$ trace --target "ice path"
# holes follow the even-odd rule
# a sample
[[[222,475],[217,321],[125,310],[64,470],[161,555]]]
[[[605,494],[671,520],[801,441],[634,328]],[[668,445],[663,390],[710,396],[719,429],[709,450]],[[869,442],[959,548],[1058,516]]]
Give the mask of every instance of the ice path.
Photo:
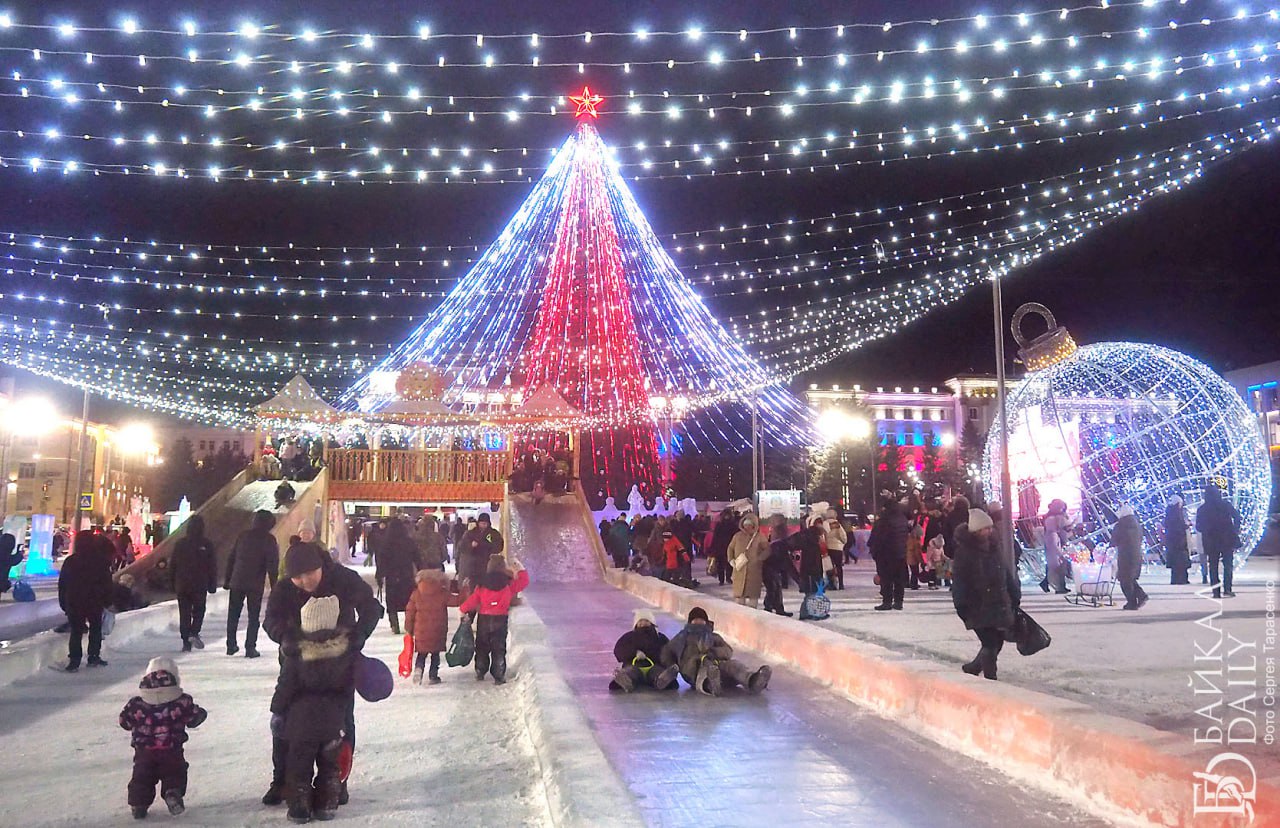
[[[605,584],[589,554],[587,528],[576,513],[578,501],[568,497],[514,506],[511,549],[529,568],[533,581],[527,598],[545,624],[555,656],[609,760],[636,797],[644,819],[653,826],[689,826],[835,824],[850,826],[1078,826],[1102,824],[1055,800],[1014,787],[1000,775],[865,712],[818,683],[777,668],[767,693],[754,697],[736,691],[716,700],[684,689],[677,694],[640,692],[627,696],[608,693],[607,686],[614,664],[611,652],[616,638],[631,625],[632,610],[643,605],[636,597]],[[659,625],[669,636],[680,630],[680,620],[660,614]],[[753,665],[760,661],[745,651],[742,659]],[[714,620],[716,599],[706,605]]]

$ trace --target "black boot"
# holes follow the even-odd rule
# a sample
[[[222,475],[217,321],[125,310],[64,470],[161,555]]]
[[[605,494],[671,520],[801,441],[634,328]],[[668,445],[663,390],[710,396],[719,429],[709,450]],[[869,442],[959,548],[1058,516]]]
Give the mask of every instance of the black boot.
[[[982,662],[983,654],[981,650],[979,653],[972,661],[962,664],[962,671],[970,675],[978,675],[982,670],[983,666]]]
[[[298,786],[290,786],[289,807],[287,815],[289,821],[298,824],[309,823],[312,819],[312,802],[313,792],[310,784]]]
[[[892,603],[886,600],[887,601],[882,601],[882,603],[872,608],[877,611],[887,611],[892,609],[893,607]]]
[[[1047,578],[1043,578],[1039,583],[1040,588],[1047,594],[1050,590],[1048,580]]]
[[[997,657],[995,652],[983,647],[982,656],[982,672],[985,679],[992,680],[997,680]]]
[[[284,799],[281,785],[273,782],[261,799],[262,804],[266,806],[277,806],[283,803]]]
[[[1212,590],[1213,594],[1213,599],[1221,599],[1221,589],[1216,587]]]
[[[147,807],[138,806],[133,806],[131,809],[132,815],[135,820],[146,819],[148,811]]]

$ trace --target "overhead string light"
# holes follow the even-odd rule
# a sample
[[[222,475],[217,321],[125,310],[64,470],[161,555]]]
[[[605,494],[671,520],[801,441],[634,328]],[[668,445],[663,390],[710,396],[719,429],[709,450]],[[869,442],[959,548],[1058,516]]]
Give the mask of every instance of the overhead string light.
[[[755,37],[776,36],[792,41],[813,35],[844,37],[847,31],[887,31],[926,27],[930,28],[964,26],[983,30],[993,25],[1014,21],[1023,27],[1036,20],[1066,21],[1068,16],[1186,4],[1186,0],[1105,0],[1049,9],[1010,13],[985,13],[930,18],[906,17],[885,21],[844,21],[817,25],[785,26],[751,29],[735,27],[704,27],[670,30],[643,29],[562,33],[532,32],[453,32],[422,23],[407,31],[375,33],[309,28],[299,30],[283,24],[242,21],[235,25],[203,26],[189,19],[179,27],[151,28],[131,17],[114,24],[76,25],[68,22],[46,23],[27,21],[9,12],[0,16],[0,30],[37,31],[72,39],[76,34],[157,35],[178,38],[214,38],[248,42],[275,41],[311,43],[340,40],[346,48],[374,49],[380,43],[394,42],[461,41],[483,49],[485,42],[526,41],[536,48],[541,42],[568,41],[586,43],[606,38],[634,42],[665,39],[691,41],[720,38],[740,41]]]
[[[1011,65],[984,68],[981,74],[952,73],[935,67],[913,80],[894,73],[885,78],[849,68],[848,60],[834,72],[786,87],[710,89],[695,91],[630,89],[624,112],[676,120],[683,111],[715,117],[778,113],[785,117],[803,109],[909,103],[948,104],[966,107],[978,101],[1010,102],[1021,93],[1108,87],[1131,81],[1153,82],[1193,71],[1267,59],[1275,44],[1254,38],[1244,43],[1205,45],[1196,43],[1136,58],[1128,50],[1031,69]],[[478,96],[437,91],[427,96],[419,86],[299,86],[296,81],[260,82],[245,88],[227,84],[157,86],[148,82],[76,81],[61,74],[51,75],[47,55],[41,57],[39,73],[12,72],[9,89],[0,96],[36,101],[59,101],[74,109],[82,104],[105,106],[118,111],[128,107],[160,108],[176,114],[187,112],[207,121],[220,115],[239,114],[298,124],[317,118],[340,121],[350,128],[371,125],[382,127],[400,117],[462,116],[469,122],[490,117],[513,121],[525,116],[558,116],[568,104],[564,96],[522,93]],[[295,142],[311,146],[323,142],[303,138]],[[1227,18],[1232,23],[1248,24],[1255,20]],[[1118,34],[1107,32],[1095,36],[1110,39]],[[1270,15],[1255,15],[1269,21]]]
[[[939,159],[958,154],[1021,149],[1097,135],[1131,126],[1143,127],[1185,114],[1164,115],[1168,109],[1191,109],[1194,115],[1219,112],[1224,108],[1205,110],[1199,105],[1223,98],[1246,101],[1277,81],[1269,74],[1260,74],[1240,82],[1182,91],[1172,95],[1062,112],[1052,110],[1010,118],[980,116],[944,124],[904,125],[892,130],[863,133],[858,130],[782,138],[655,143],[640,141],[613,153],[617,167],[636,180],[667,171],[693,171],[692,175],[739,174],[772,165],[777,169],[839,169],[840,165]],[[439,165],[412,161],[407,169],[389,171],[381,158],[439,153],[440,148],[387,150],[376,146],[360,149],[345,144],[305,148],[292,143],[290,150],[307,157],[339,156],[330,164],[347,167],[345,178],[382,181],[391,177],[416,183],[448,183],[478,176],[490,180],[503,180],[544,170],[536,159],[513,167],[487,160]],[[74,136],[75,143],[183,147],[192,153],[204,148],[242,147],[252,155],[281,152],[259,144],[210,138],[201,141],[157,139],[153,132],[142,138],[85,134]],[[181,164],[181,170],[205,171],[216,179],[264,180],[282,178],[288,170],[270,169],[259,170],[239,164],[207,165],[208,157]],[[41,153],[67,139],[60,130],[0,130],[0,138],[18,139],[24,146],[38,145]],[[486,159],[515,154],[528,158],[528,148],[474,150],[464,147],[446,152]],[[77,170],[148,173],[154,166],[109,164],[105,167],[77,158]],[[41,168],[58,169],[59,160],[42,160]],[[294,180],[306,180],[304,171],[297,171]],[[552,151],[538,151],[535,156],[550,156]],[[1122,121],[1109,129],[1105,122]],[[1161,112],[1153,117],[1143,117],[1149,112]],[[684,157],[670,157],[683,150]]]
[[[842,353],[887,336],[929,311],[959,298],[972,286],[988,279],[993,270],[1005,274],[1079,239],[1111,219],[1134,212],[1148,198],[1180,189],[1200,178],[1206,168],[1240,152],[1271,142],[1280,134],[1280,119],[1272,118],[1235,131],[1231,136],[1210,136],[1202,147],[1193,145],[1181,167],[1171,170],[1162,186],[1115,197],[1105,193],[1110,200],[1078,217],[1070,213],[1056,222],[1056,232],[1046,234],[1027,249],[1009,251],[949,272],[926,274],[911,284],[896,284],[891,291],[881,288],[858,295],[825,296],[805,309],[793,308],[789,317],[776,323],[756,323],[750,327],[760,330],[774,326],[780,333],[780,343],[806,333],[805,340],[775,347],[774,356],[765,360],[771,369],[789,376],[811,369]],[[842,331],[823,334],[823,329],[833,328],[832,319],[840,319]],[[732,322],[729,329],[742,336],[744,332]],[[1135,175],[1144,166],[1135,161]],[[748,341],[762,337],[746,337]]]

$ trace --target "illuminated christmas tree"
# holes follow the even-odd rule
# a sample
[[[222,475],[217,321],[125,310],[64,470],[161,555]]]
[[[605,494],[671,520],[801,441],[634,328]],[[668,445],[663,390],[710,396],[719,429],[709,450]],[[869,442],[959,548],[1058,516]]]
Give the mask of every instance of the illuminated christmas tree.
[[[392,385],[380,380],[415,364],[428,363],[446,379],[440,400],[448,407],[506,405],[550,388],[578,412],[577,423],[588,431],[588,453],[622,457],[633,472],[655,466],[656,453],[667,449],[656,436],[655,418],[693,413],[683,427],[693,439],[746,446],[748,440],[728,415],[732,406],[756,399],[762,416],[771,421],[802,419],[802,405],[782,390],[713,317],[661,245],[613,162],[592,122],[600,98],[585,88],[581,96],[572,96],[582,120],[502,233],[421,326],[374,370],[348,389],[340,404],[375,412],[395,398]]]

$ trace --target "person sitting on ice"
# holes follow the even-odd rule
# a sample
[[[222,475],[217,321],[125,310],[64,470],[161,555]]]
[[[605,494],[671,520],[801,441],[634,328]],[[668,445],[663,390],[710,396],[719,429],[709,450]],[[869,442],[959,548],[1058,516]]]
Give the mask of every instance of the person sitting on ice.
[[[156,784],[160,784],[161,796],[171,815],[183,814],[189,764],[185,761],[183,745],[187,740],[186,728],[197,728],[207,717],[207,711],[195,703],[192,697],[181,689],[178,669],[172,658],[158,657],[151,660],[139,685],[140,692],[127,703],[119,715],[120,727],[131,732],[131,744],[134,750],[133,772],[128,787],[128,803],[135,819],[143,819],[154,800]]]
[[[506,655],[510,605],[518,593],[530,584],[529,574],[518,560],[512,560],[512,568],[508,569],[503,554],[492,554],[489,559],[486,573],[460,607],[462,614],[477,613],[478,617],[475,639],[475,666],[477,681],[484,681],[487,672],[492,674],[495,684],[502,685],[506,680]]]
[[[663,648],[669,643],[668,637],[656,628],[653,611],[640,608],[635,611],[633,629],[623,634],[615,644],[614,655],[620,664],[609,685],[609,690],[620,690],[628,693],[640,686],[656,687],[656,682],[662,670],[657,666]],[[663,689],[675,689],[677,683],[670,681]]]
[[[661,652],[660,661],[664,669],[654,683],[655,688],[664,689],[672,684],[678,673],[690,686],[707,695],[719,696],[724,686],[743,686],[752,694],[765,690],[771,677],[771,667],[765,665],[752,672],[743,663],[732,658],[733,650],[714,629],[706,611],[700,607],[695,607],[689,611],[686,627],[667,643]]]

